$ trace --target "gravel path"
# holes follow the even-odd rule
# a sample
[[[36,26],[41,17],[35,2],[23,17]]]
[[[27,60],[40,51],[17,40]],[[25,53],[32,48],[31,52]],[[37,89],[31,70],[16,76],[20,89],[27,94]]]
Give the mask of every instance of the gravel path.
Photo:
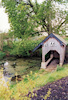
[[[45,96],[46,95],[48,90],[49,90],[50,87],[51,91],[50,97],[49,97],[45,100],[68,100],[68,77],[64,77],[66,78],[63,78],[59,80],[52,83],[48,83],[48,84],[44,86],[40,89],[34,92],[37,94],[37,97],[34,96],[31,100],[44,100],[43,97],[40,96]]]

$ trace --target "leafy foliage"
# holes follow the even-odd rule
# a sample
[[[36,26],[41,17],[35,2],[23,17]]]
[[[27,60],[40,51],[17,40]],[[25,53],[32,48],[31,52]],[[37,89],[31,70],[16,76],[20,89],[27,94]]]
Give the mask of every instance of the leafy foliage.
[[[32,2],[32,0],[26,0],[28,1],[20,0],[2,0],[3,4],[6,8],[6,12],[8,12],[9,17],[9,21],[11,24],[11,29],[10,34],[11,34],[17,37],[22,38],[23,38],[22,35],[26,35],[27,36],[31,35],[32,36],[36,34],[40,34],[40,32],[46,32],[50,34],[51,32],[58,33],[59,31],[63,31],[64,34],[65,32],[65,28],[68,22],[68,11],[64,10],[63,12],[61,9],[57,8],[56,4],[64,5],[64,0],[46,0],[40,4],[36,1],[38,0],[35,0],[35,2]],[[40,26],[40,30],[38,29]]]
[[[31,74],[23,76],[23,80],[20,82],[17,81],[17,77],[16,80],[17,84],[12,87],[10,87],[9,83],[4,83],[6,82],[2,80],[2,75],[1,72],[2,72],[0,69],[0,100],[22,100],[20,99],[25,100],[23,99],[28,100],[30,100],[32,96],[33,97],[38,95],[34,92],[33,92],[35,88],[36,91],[37,86],[39,89],[41,85],[42,86],[48,83],[49,82],[53,82],[54,81],[62,78],[68,76],[68,68],[64,67],[64,69],[63,70],[55,71],[49,73],[47,72],[46,74],[46,69],[44,72],[42,69],[35,73],[34,74],[31,70],[30,73]],[[44,97],[42,96],[44,99],[45,100],[49,97],[51,93],[51,90],[50,87],[47,93]],[[16,74],[17,76],[17,73]]]
[[[20,82],[22,83],[18,83],[17,78],[16,76],[16,81],[17,83],[15,87],[10,89],[10,87],[9,82],[5,83],[5,81],[1,79],[3,79],[2,73],[0,73],[2,77],[0,77],[0,81],[3,83],[0,83],[0,89],[1,87],[0,92],[0,100],[12,100],[10,99],[17,100],[22,100],[20,99],[25,100],[29,100],[33,97],[38,95],[37,94],[33,92],[36,85],[36,82],[29,77],[29,75],[26,76],[27,80],[28,80],[26,84],[24,80],[25,78],[25,76],[23,76],[23,80]],[[45,97],[46,99],[50,96],[51,92],[50,93],[51,89],[48,90],[50,91],[48,91],[46,96]],[[37,76],[37,74],[35,74],[35,79]],[[32,74],[33,73],[30,73],[30,77]],[[6,90],[6,94],[5,92]],[[17,74],[16,73],[16,75],[17,75]],[[27,86],[27,84],[28,84],[28,85]]]
[[[38,95],[37,94],[33,92],[35,88],[36,91],[36,88],[44,85],[48,83],[48,82],[52,82],[56,80],[60,79],[66,76],[68,76],[68,68],[65,68],[62,70],[57,71],[59,72],[55,71],[51,73],[50,71],[50,73],[46,73],[46,71],[42,72],[44,71],[40,70],[36,73],[32,73],[32,71],[30,71],[30,74],[25,76],[23,76],[23,80],[20,82],[17,81],[17,78],[16,80],[17,84],[10,88],[10,86],[7,82],[6,86],[4,81],[2,85],[0,82],[0,100],[11,100],[9,99],[18,100],[22,100],[20,99],[25,100],[23,99],[28,100],[30,100],[32,96],[33,97]],[[49,97],[51,93],[51,90],[50,87],[47,93],[44,97],[42,96],[44,99],[45,100]],[[0,77],[0,81],[2,81],[1,78],[1,74]],[[25,80],[26,78],[27,80],[28,81]]]
[[[0,51],[0,59],[3,59],[6,55],[4,52]]]
[[[36,50],[38,51],[33,54],[32,51],[41,41],[42,40],[34,41],[36,40],[31,40],[23,39],[22,41],[18,41],[14,42],[14,46],[13,49],[10,54],[13,55],[15,55],[16,57],[16,55],[24,57],[31,56],[32,55],[41,56],[41,51],[40,50]]]

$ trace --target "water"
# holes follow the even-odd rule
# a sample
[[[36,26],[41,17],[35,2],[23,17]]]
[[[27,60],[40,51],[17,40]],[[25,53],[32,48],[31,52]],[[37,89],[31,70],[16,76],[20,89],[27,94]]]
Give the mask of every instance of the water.
[[[9,81],[9,79],[7,78],[14,77],[16,73],[22,77],[22,76],[30,73],[30,71],[33,71],[34,72],[39,70],[41,65],[41,58],[34,57],[28,58],[19,58],[17,59],[13,57],[9,57],[4,59],[0,62],[2,63],[4,62],[4,63],[8,62],[9,63],[5,66],[4,67],[3,74],[4,72],[4,77],[7,83],[8,80],[11,84],[13,82]],[[0,66],[1,68],[1,64]],[[14,65],[15,65],[15,66],[14,67]]]

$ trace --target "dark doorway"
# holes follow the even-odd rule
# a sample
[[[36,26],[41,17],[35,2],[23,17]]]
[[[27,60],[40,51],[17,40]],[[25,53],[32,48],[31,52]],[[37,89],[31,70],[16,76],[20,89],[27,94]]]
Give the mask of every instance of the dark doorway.
[[[60,56],[58,52],[54,50],[55,51],[51,50],[46,54],[45,59],[47,61],[49,59],[51,54],[53,54],[54,57],[53,58],[48,64],[47,67],[49,66],[53,66],[56,67],[57,65],[58,63],[59,65],[60,57]]]

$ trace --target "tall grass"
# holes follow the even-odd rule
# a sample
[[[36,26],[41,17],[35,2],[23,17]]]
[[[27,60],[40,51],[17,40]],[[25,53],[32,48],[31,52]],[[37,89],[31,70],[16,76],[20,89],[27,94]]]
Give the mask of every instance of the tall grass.
[[[64,69],[60,70],[57,71],[57,70],[53,72],[47,72],[44,70],[43,69],[38,71],[39,72],[33,73],[31,76],[29,73],[29,77],[30,79],[35,81],[36,83],[35,87],[38,88],[41,86],[43,86],[48,83],[51,82],[55,81],[64,77],[68,76],[68,68],[66,66]],[[26,85],[28,85],[28,82],[27,84],[28,80],[26,76],[25,76],[24,80]],[[19,84],[21,84],[20,82]]]
[[[20,82],[19,83],[17,77],[16,80],[17,84],[10,88],[10,86],[11,85],[7,84],[8,87],[3,86],[5,85],[0,84],[0,100],[32,100],[30,99],[34,96],[37,96],[37,94],[33,92],[35,88],[35,90],[36,90],[42,86],[43,86],[48,83],[51,82],[55,81],[64,77],[68,76],[68,68],[66,67],[62,70],[60,70],[52,72],[47,73],[45,70],[39,70],[39,71],[35,73],[34,74],[31,70],[29,75],[27,75],[23,76],[23,80]],[[42,97],[45,99],[43,100],[46,100],[47,97],[49,97],[51,89],[48,90],[50,91],[48,91],[46,96]]]

